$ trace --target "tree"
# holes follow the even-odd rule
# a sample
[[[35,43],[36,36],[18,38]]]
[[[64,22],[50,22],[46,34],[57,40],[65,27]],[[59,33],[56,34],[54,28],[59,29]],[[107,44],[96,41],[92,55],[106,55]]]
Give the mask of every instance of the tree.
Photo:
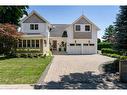
[[[18,40],[21,34],[19,31],[18,33],[15,25],[7,24],[0,24],[0,54],[3,54],[8,55],[13,53],[17,45]]]
[[[0,23],[8,23],[12,24],[19,25],[19,23],[20,19],[24,16],[22,15],[28,15],[26,9],[28,9],[28,6],[0,6]]]
[[[114,41],[114,35],[116,31],[115,32],[115,27],[113,25],[109,25],[109,27],[105,29],[105,33],[103,37],[101,38],[105,39],[105,41],[113,43]]]
[[[115,21],[116,30],[115,39],[115,44],[114,45],[117,50],[127,50],[127,6],[120,6],[120,10],[118,15],[117,13],[116,23]]]
[[[99,38],[97,38],[97,43],[101,43],[101,39]]]

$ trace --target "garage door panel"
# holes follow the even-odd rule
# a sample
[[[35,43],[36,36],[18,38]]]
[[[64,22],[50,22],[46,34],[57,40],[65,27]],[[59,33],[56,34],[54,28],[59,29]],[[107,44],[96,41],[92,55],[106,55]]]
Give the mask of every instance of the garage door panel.
[[[81,53],[86,54],[93,54],[95,49],[95,47],[93,46],[83,46],[83,52]]]
[[[78,44],[74,45],[70,44],[69,49],[69,54],[81,54],[82,52],[81,44]],[[71,47],[71,45],[72,45],[72,46]]]

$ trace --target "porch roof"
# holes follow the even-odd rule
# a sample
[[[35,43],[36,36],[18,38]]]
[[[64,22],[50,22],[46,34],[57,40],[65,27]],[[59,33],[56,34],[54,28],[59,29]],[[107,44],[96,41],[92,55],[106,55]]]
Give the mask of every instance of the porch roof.
[[[34,39],[38,38],[41,39],[46,37],[42,35],[41,35],[22,35],[21,38],[33,38]]]

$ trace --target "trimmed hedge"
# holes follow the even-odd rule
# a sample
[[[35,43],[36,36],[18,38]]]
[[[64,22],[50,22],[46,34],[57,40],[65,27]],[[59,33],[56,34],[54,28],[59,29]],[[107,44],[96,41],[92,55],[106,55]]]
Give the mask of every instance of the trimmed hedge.
[[[110,48],[103,48],[102,50],[101,48],[101,53],[104,54],[104,53],[107,54],[114,54],[121,55],[122,53],[118,51],[114,50]]]
[[[98,43],[98,50],[100,50],[104,48],[112,48],[113,44],[112,44],[108,42],[100,42],[102,43]]]
[[[27,48],[29,49],[23,48],[19,49],[16,49],[16,52],[19,53],[25,53],[29,52],[34,53],[38,52],[39,54],[40,50],[41,49],[31,49]]]
[[[35,53],[19,53],[15,55],[17,56],[15,57],[22,58],[39,58],[37,57],[45,58],[47,56],[45,54],[41,54],[37,53],[39,54]]]

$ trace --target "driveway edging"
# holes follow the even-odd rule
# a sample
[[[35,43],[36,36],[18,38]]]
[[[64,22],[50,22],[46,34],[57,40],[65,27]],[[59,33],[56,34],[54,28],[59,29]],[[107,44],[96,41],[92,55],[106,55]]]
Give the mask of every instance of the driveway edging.
[[[54,56],[53,57],[51,61],[48,65],[44,71],[45,72],[42,72],[41,76],[37,82],[34,86],[34,89],[39,89],[43,88],[44,80],[49,70],[53,60]]]

